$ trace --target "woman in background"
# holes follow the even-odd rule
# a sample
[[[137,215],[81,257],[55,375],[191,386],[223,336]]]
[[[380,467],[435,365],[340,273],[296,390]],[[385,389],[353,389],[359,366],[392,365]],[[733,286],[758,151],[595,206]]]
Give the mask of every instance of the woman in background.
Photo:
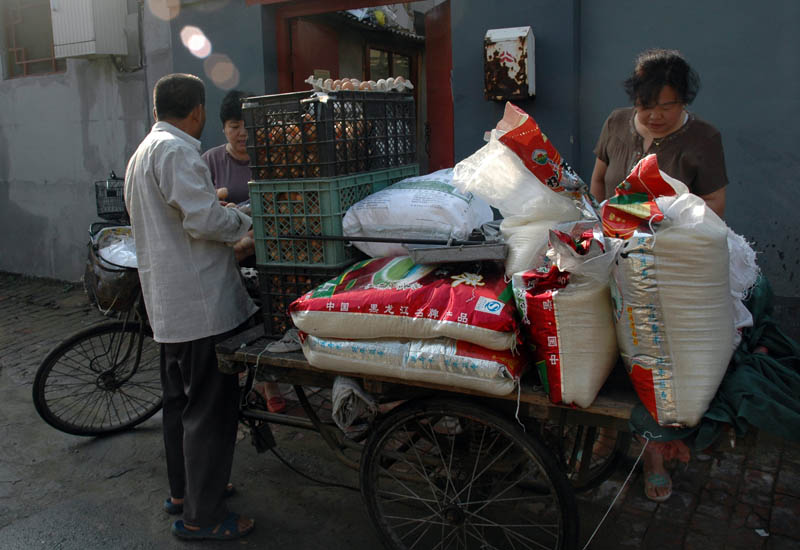
[[[600,201],[613,196],[615,187],[624,180],[639,160],[650,154],[657,154],[659,169],[686,184],[692,193],[701,197],[714,212],[723,217],[725,206],[725,188],[728,182],[720,133],[717,129],[686,109],[697,96],[700,85],[699,77],[677,50],[650,49],[637,56],[633,73],[623,84],[633,106],[614,110],[604,123],[599,140],[594,150],[596,160],[591,179],[591,193]]]

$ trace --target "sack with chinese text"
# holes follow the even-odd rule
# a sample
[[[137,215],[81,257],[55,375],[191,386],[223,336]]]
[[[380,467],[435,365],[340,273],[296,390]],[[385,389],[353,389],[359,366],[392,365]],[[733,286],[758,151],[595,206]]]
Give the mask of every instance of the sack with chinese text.
[[[494,219],[489,205],[471,193],[461,193],[452,184],[453,168],[441,170],[424,176],[408,178],[366,197],[349,208],[342,221],[343,236],[401,239],[411,239],[466,240],[474,229]],[[408,252],[401,243],[387,243],[354,241],[352,245],[372,257],[406,255]]]
[[[551,400],[555,403],[574,404],[584,408],[590,406],[616,363],[618,351],[612,315],[611,299],[608,281],[619,243],[606,243],[596,222],[579,222],[560,226],[563,231],[551,231],[547,256],[535,270],[514,274],[513,283],[516,302],[522,318],[522,330],[533,350],[534,360]]]
[[[702,199],[690,193],[659,171],[655,155],[650,155],[638,163],[624,183],[619,186],[615,200],[609,199],[603,209],[603,224],[606,234],[625,238],[617,263],[612,270],[612,293],[618,345],[629,376],[643,404],[660,425],[696,425],[704,414],[724,375],[733,352],[734,318],[729,274],[728,229],[722,220],[707,207]]]
[[[516,345],[517,332],[511,284],[505,281],[502,269],[492,264],[454,264],[432,265],[415,264],[407,255],[367,260],[356,264],[342,274],[300,297],[290,305],[290,311],[295,327],[313,336],[350,339],[379,338],[408,338],[412,339],[444,337],[466,341],[494,350],[510,349]]]
[[[379,339],[365,340],[324,338],[301,333],[303,352],[310,365],[326,370],[363,375],[376,375],[467,389],[497,395],[504,395],[512,392],[526,364],[525,357],[510,350],[490,350],[468,342],[444,338],[411,340],[407,339]]]

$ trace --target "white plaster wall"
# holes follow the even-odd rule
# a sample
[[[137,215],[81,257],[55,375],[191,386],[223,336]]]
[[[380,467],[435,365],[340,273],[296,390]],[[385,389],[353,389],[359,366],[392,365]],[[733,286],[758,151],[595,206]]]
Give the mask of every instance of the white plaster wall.
[[[93,59],[69,59],[66,73],[0,81],[0,270],[72,281],[77,281],[82,274],[86,253],[87,229],[89,224],[96,219],[93,181],[105,179],[111,169],[121,177],[124,173],[126,161],[148,130],[152,121],[150,91],[155,80],[171,71],[170,38],[169,24],[153,17],[145,9],[144,18],[145,70],[120,73],[108,57]]]

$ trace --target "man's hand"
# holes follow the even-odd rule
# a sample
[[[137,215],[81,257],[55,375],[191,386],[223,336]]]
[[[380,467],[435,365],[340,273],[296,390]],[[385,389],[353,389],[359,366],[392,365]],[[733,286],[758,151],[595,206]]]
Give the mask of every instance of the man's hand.
[[[255,243],[252,228],[247,234],[247,235],[235,243],[233,247],[235,256],[237,261],[240,262],[255,253]]]

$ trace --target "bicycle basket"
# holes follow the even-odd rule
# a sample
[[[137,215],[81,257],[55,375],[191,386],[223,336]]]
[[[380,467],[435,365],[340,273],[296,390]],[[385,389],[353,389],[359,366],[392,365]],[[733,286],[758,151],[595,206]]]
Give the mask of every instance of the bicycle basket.
[[[95,188],[97,215],[102,218],[107,220],[128,223],[129,219],[124,200],[124,179],[118,179],[113,171],[107,180],[99,181],[95,182]]]
[[[90,302],[98,307],[104,312],[127,312],[132,308],[140,291],[139,277],[136,269],[123,267],[109,263],[100,255],[99,250],[132,235],[129,226],[103,228],[88,245],[88,256],[84,274],[84,286]]]

